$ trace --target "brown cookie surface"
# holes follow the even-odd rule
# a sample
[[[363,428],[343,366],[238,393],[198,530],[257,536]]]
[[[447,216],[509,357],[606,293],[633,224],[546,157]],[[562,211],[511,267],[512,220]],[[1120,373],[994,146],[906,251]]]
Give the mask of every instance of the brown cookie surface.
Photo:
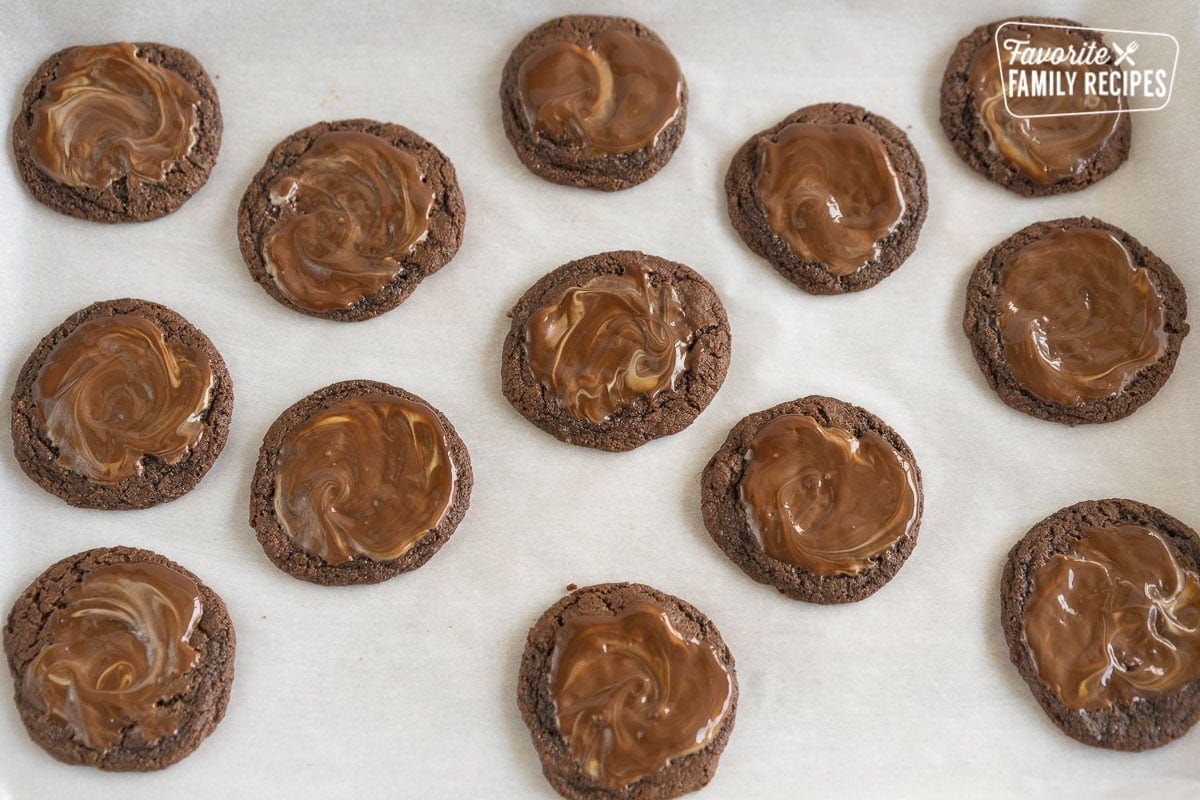
[[[926,214],[928,202],[924,166],[908,137],[892,122],[857,106],[841,103],[823,103],[799,109],[775,125],[752,136],[732,158],[725,180],[728,211],[733,226],[751,250],[769,262],[782,275],[803,290],[815,294],[838,294],[870,288],[897,269],[914,251]],[[879,137],[900,187],[903,209],[892,229],[874,243],[877,255],[849,274],[839,274],[824,263],[800,257],[771,227],[758,186],[763,160],[763,150],[781,131],[794,123],[861,126]]]
[[[23,94],[22,105],[13,126],[13,147],[20,175],[34,197],[54,210],[78,218],[106,222],[144,221],[159,218],[177,209],[205,184],[217,159],[222,137],[223,123],[215,87],[200,63],[188,51],[152,42],[135,43],[137,57],[182,79],[196,95],[195,108],[194,143],[182,158],[172,161],[160,180],[131,180],[126,171],[104,187],[64,183],[45,171],[36,160],[34,136],[39,110],[51,101],[47,89],[67,71],[63,64],[82,51],[80,47],[65,48],[47,58],[35,71]],[[86,143],[71,140],[72,148],[87,154]],[[129,157],[114,151],[107,158],[114,160]]]
[[[237,230],[241,252],[252,277],[278,302],[303,314],[342,321],[359,321],[377,316],[401,304],[423,279],[437,271],[452,259],[462,242],[466,213],[454,166],[436,146],[401,125],[364,119],[319,122],[290,135],[275,147],[246,190],[239,208]],[[346,132],[374,135],[416,161],[420,171],[422,189],[431,195],[425,234],[402,253],[387,255],[390,277],[376,288],[369,288],[352,298],[341,298],[333,308],[304,303],[294,292],[291,297],[271,272],[263,247],[289,204],[272,202],[272,185],[289,174],[325,135]],[[310,213],[319,234],[321,225],[361,226],[363,238],[347,240],[338,246],[359,261],[350,270],[376,269],[397,235],[389,220],[378,221],[380,199],[392,191],[373,184],[384,179],[377,164],[360,165],[351,182],[360,188],[371,183],[369,198],[350,198],[343,208],[335,191],[324,190]],[[322,283],[320,268],[305,278],[315,287]],[[333,229],[329,229],[305,245],[319,247]],[[320,219],[321,215],[333,219],[333,223]],[[296,193],[303,198],[303,187]]]
[[[963,325],[975,358],[990,386],[1007,405],[1032,416],[1069,425],[1107,422],[1125,418],[1150,400],[1172,374],[1183,339],[1188,333],[1186,292],[1172,269],[1126,231],[1096,218],[1079,217],[1035,223],[1022,229],[988,251],[975,266],[968,285]],[[1029,382],[1017,379],[1011,362],[1010,345],[1002,335],[1002,271],[1023,248],[1046,241],[1064,231],[1090,230],[1108,232],[1126,250],[1131,266],[1145,272],[1160,300],[1162,322],[1156,333],[1161,339],[1161,353],[1154,359],[1147,355],[1138,362],[1142,364],[1107,396],[1067,403],[1035,394]],[[1098,300],[1074,313],[1100,314]],[[1129,285],[1130,291],[1142,285],[1135,275]],[[1129,318],[1141,320],[1146,316],[1140,311]],[[1104,320],[1106,326],[1126,323]]]
[[[73,506],[103,509],[140,509],[178,498],[195,487],[215,461],[225,444],[233,406],[232,383],[222,358],[208,338],[179,314],[157,303],[129,298],[97,302],[73,314],[41,340],[20,371],[12,400],[12,433],[15,456],[24,472],[43,488]],[[120,383],[142,386],[155,377],[167,382],[162,361],[134,362],[115,356],[97,362],[63,382],[63,403],[87,401],[89,384],[101,391],[106,381],[116,381],[108,395],[91,398],[102,405],[78,412],[83,424],[93,426],[91,441],[103,447],[106,427],[127,437],[129,450],[123,456],[128,466],[136,458],[136,473],[115,480],[101,476],[101,480],[64,463],[63,442],[53,441],[37,399],[39,376],[60,347],[85,324],[118,321],[127,314],[157,327],[169,352],[194,352],[212,372],[208,400],[193,423],[199,425],[198,439],[181,449],[176,441],[173,454],[182,456],[176,461],[146,452],[164,439],[149,426],[144,432],[122,422],[135,412],[152,421],[156,410],[155,400],[121,388]],[[180,395],[177,389],[158,397],[159,406]],[[107,419],[102,410],[112,403]]]
[[[572,15],[552,19],[530,32],[514,48],[504,68],[500,90],[501,110],[505,131],[520,160],[535,174],[554,183],[611,191],[632,187],[652,177],[668,162],[679,145],[685,130],[688,93],[682,73],[678,73],[676,92],[670,100],[676,112],[647,145],[620,152],[595,152],[576,141],[563,141],[578,138],[579,124],[566,136],[548,136],[531,123],[520,88],[521,66],[545,48],[557,44],[587,49],[614,32],[632,37],[634,46],[649,42],[662,70],[678,70],[678,66],[657,34],[634,19],[591,15]],[[611,72],[626,73],[643,68],[646,54],[641,53],[625,67]],[[581,86],[571,87],[577,96],[582,88],[591,98],[602,86]],[[638,101],[639,107],[646,104],[644,98]]]
[[[16,687],[16,705],[31,739],[57,759],[66,763],[88,765],[111,771],[150,771],[165,768],[190,754],[216,727],[224,715],[234,676],[235,633],[223,601],[191,572],[154,552],[125,547],[91,549],[64,559],[43,572],[14,603],[4,630],[4,649]],[[38,669],[37,659],[62,636],[62,610],[76,602],[76,594],[84,580],[116,565],[143,565],[166,567],[198,589],[200,615],[186,642],[195,653],[195,661],[169,689],[177,693],[162,697],[155,708],[166,718],[166,728],[152,727],[148,718],[108,732],[114,739],[103,747],[89,743],[61,717],[48,712],[43,701],[27,687],[27,672]],[[120,606],[125,613],[106,617],[105,625],[128,625],[126,633],[107,633],[110,648],[124,636],[138,649],[146,646],[142,638],[158,629],[135,614],[141,610],[135,597]],[[100,674],[70,672],[71,680],[97,679],[97,685],[84,694],[113,702],[117,691],[100,689]],[[130,674],[133,692],[148,675]],[[88,661],[86,666],[104,671],[105,659]],[[176,625],[187,620],[165,617],[161,625]],[[138,670],[138,666],[125,663],[125,670]],[[103,730],[106,717],[98,717]],[[103,707],[93,709],[103,716]]]
[[[529,631],[518,677],[517,704],[541,760],[544,777],[562,795],[573,800],[664,800],[704,787],[712,778],[735,722],[738,694],[734,659],[715,625],[702,613],[681,599],[637,583],[608,583],[576,589],[545,611]],[[611,667],[632,686],[654,686],[643,705],[634,699],[614,710],[630,715],[629,719],[616,719],[620,714],[600,714],[579,724],[603,724],[615,745],[590,751],[591,759],[576,758],[571,743],[580,739],[564,734],[555,692],[570,691],[556,681],[556,663],[571,657],[573,676],[583,676],[589,665],[577,656],[559,651],[559,644],[574,649],[572,641],[562,642],[563,628],[618,624],[623,616],[647,609],[664,615],[678,635],[689,644],[663,645],[680,661],[672,671],[658,660],[663,657],[649,640],[656,629],[642,628],[639,636],[611,638],[605,651],[614,654]],[[628,777],[649,772],[629,782],[610,780],[619,760],[637,760],[662,743],[663,727],[673,725],[673,714],[686,714],[697,698],[721,700],[705,673],[712,671],[727,683],[715,687],[724,691],[725,706],[718,723],[707,731],[707,740],[699,750],[671,758],[650,772],[645,761]],[[655,674],[625,675],[631,664]],[[602,641],[594,641],[586,652],[595,657]],[[584,690],[579,700],[586,704],[596,696]],[[641,747],[629,746],[625,736],[635,735]],[[632,652],[643,645],[649,649],[640,658]],[[614,663],[628,652],[630,656],[621,666]],[[595,672],[607,673],[603,664]]]
[[[266,555],[281,570],[297,578],[322,585],[375,584],[424,565],[448,540],[468,510],[473,478],[468,450],[445,415],[417,396],[386,383],[352,379],[321,388],[285,410],[265,434],[251,486],[250,523]],[[369,508],[382,506],[397,514],[406,513],[388,505],[398,501],[415,508],[429,499],[411,494],[414,484],[429,493],[436,488],[432,472],[416,477],[406,472],[389,472],[386,463],[378,464],[383,440],[394,441],[396,428],[352,430],[335,442],[312,440],[321,446],[312,455],[337,447],[335,463],[316,463],[297,472],[297,485],[315,492],[340,516],[353,520],[342,528],[339,548],[327,549],[324,555],[315,551],[310,539],[307,548],[288,530],[277,503],[281,465],[294,456],[283,451],[296,446],[297,434],[311,428],[313,422],[329,421],[326,412],[355,412],[345,404],[365,398],[391,400],[417,409],[436,422],[443,445],[438,451],[441,487],[450,486],[433,527],[416,529],[402,544],[404,551],[391,557],[377,541],[386,538],[394,528],[373,525]],[[401,471],[425,457],[408,449],[393,461]],[[428,448],[432,432],[413,429],[407,436]],[[328,520],[313,529],[328,537]],[[373,548],[368,536],[377,540]]]
[[[610,451],[624,451],[685,429],[704,410],[722,384],[729,364],[731,336],[725,311],[711,284],[687,266],[634,251],[612,251],[569,262],[546,275],[525,292],[508,314],[512,322],[503,346],[501,376],[505,397],[528,421],[565,442]],[[573,299],[585,304],[582,314],[569,310]]]
[[[916,545],[923,508],[921,474],[909,446],[892,428],[867,410],[830,397],[807,396],[749,415],[736,424],[701,476],[701,507],[708,533],[725,554],[754,580],[773,586],[792,599],[824,604],[855,602],[867,598],[885,585],[900,569]],[[872,493],[880,492],[885,478],[899,480],[905,492],[902,519],[898,517],[892,533],[878,545],[859,554],[853,573],[840,569],[826,557],[817,562],[804,559],[805,563],[772,557],[752,527],[750,508],[758,508],[757,520],[770,513],[787,525],[783,507],[766,507],[754,493],[743,492],[742,485],[753,464],[747,454],[762,446],[757,438],[772,422],[784,422],[799,417],[811,419],[819,429],[845,432],[864,449],[870,436],[878,450],[871,455],[880,464],[892,449],[904,474],[859,476],[850,474],[845,463],[801,463],[805,471],[782,480],[768,475],[759,485],[775,494],[775,502],[787,501],[792,513],[807,520],[813,507],[822,507],[817,519],[837,518],[839,510],[863,516],[872,508]],[[781,456],[779,439],[764,442],[768,455],[782,465],[786,450]],[[812,481],[818,481],[810,494],[782,495]],[[837,508],[837,497],[853,504],[853,508]],[[823,478],[805,478],[819,468]],[[748,505],[744,497],[755,497],[755,505]],[[823,501],[822,490],[832,497]]]
[[[943,130],[957,153],[971,168],[993,182],[1023,196],[1045,196],[1081,190],[1114,172],[1128,158],[1131,141],[1131,114],[1120,114],[1102,147],[1082,160],[1070,175],[1045,182],[1035,179],[999,151],[980,117],[980,105],[972,90],[972,63],[982,48],[995,48],[995,31],[1004,22],[1024,22],[1076,27],[1080,24],[1067,19],[1030,16],[1000,20],[978,27],[960,41],[949,59],[942,82],[940,119]],[[1080,33],[1085,41],[1103,41],[1100,33]],[[1025,111],[1044,113],[1039,107]]]
[[[1164,654],[1174,661],[1176,646],[1189,645],[1180,662],[1169,667],[1189,670],[1189,674],[1200,676],[1196,652],[1197,638],[1161,642],[1158,647],[1138,649],[1143,640],[1126,623],[1155,627],[1149,608],[1157,603],[1158,625],[1163,632],[1177,631],[1170,606],[1177,603],[1188,604],[1193,619],[1196,612],[1196,574],[1200,569],[1200,538],[1191,528],[1157,508],[1132,500],[1110,499],[1080,502],[1056,512],[1035,525],[1009,552],[1000,585],[1000,619],[1012,662],[1049,718],[1068,735],[1085,744],[1119,750],[1138,751],[1161,746],[1185,734],[1200,717],[1200,677],[1195,677],[1163,693],[1129,700],[1119,699],[1103,707],[1080,709],[1070,705],[1043,679],[1027,637],[1027,615],[1034,606],[1040,580],[1063,556],[1077,556],[1088,529],[1124,526],[1153,529],[1161,537],[1156,560],[1132,564],[1119,563],[1121,550],[1132,553],[1127,545],[1103,559],[1106,580],[1112,580],[1110,603],[1121,603],[1122,617],[1093,607],[1093,601],[1074,592],[1064,583],[1058,590],[1071,595],[1046,601],[1058,609],[1066,601],[1082,625],[1090,625],[1092,633],[1116,635],[1121,641],[1091,642],[1084,652],[1077,651],[1069,639],[1071,630],[1060,623],[1056,626],[1058,652],[1042,652],[1043,660],[1062,659],[1075,670],[1096,651],[1111,652],[1117,661],[1105,680],[1094,674],[1092,686],[1115,686],[1133,676],[1141,665],[1149,673],[1162,664],[1153,659]],[[1191,577],[1191,600],[1181,599],[1174,577],[1166,574],[1161,595],[1143,599],[1142,617],[1138,620],[1137,587],[1127,588],[1144,576],[1123,573],[1129,568],[1140,570],[1161,562],[1167,556]],[[1077,584],[1092,592],[1100,592],[1090,576],[1088,563],[1076,563]]]

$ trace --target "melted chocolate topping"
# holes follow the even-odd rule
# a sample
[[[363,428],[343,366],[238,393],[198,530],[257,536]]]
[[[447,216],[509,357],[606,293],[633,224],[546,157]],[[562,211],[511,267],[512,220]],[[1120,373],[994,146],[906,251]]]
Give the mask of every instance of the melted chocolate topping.
[[[262,241],[266,269],[285,296],[298,307],[317,312],[349,308],[364,297],[375,294],[404,271],[404,258],[427,236],[434,197],[415,156],[375,135],[357,131],[339,131],[322,134],[290,168],[281,174],[268,186],[271,202],[282,211]]]
[[[1163,300],[1148,269],[1136,266],[1128,249],[1107,230],[1072,227],[1035,240],[1013,254],[999,272],[998,321],[1008,367],[1019,383],[1042,400],[1068,405],[1080,405],[1110,397],[1125,388],[1141,369],[1157,362],[1168,346]]]
[[[525,342],[531,372],[571,416],[597,424],[643,399],[652,401],[662,393],[674,390],[680,377],[690,365],[690,346],[696,333],[671,283],[662,280],[653,285],[650,274],[640,267],[627,267],[624,273],[601,274],[578,286],[571,286],[529,316]]]
[[[125,177],[131,190],[136,190],[141,182],[162,182],[167,172],[187,158],[196,142],[197,108],[200,99],[194,87],[175,72],[140,57],[134,45],[126,43],[74,47],[61,58],[56,78],[47,85],[32,124],[30,154],[37,167],[60,184],[100,190]]]
[[[549,678],[558,728],[586,774],[612,789],[620,789],[667,766],[673,759],[700,751],[714,739],[729,709],[733,685],[731,674],[712,646],[696,639],[685,639],[675,628],[662,608],[643,600],[614,615],[579,616],[566,621],[557,633]]]
[[[274,508],[283,531],[300,547],[334,565],[360,557],[378,561],[400,558],[441,522],[453,502],[455,475],[445,428],[430,407],[392,395],[372,394],[346,398],[312,416],[289,433],[280,447],[275,479]]]
[[[89,748],[106,749],[118,742],[132,725],[149,744],[177,733],[179,720],[177,704],[161,702],[186,692],[191,684],[189,673],[199,657],[189,640],[202,614],[202,600],[197,585],[186,576],[166,566],[144,562],[110,564],[85,573],[81,583],[67,594],[63,604],[53,611],[47,623],[49,641],[30,662],[19,690],[30,702],[64,724]]]
[[[969,81],[977,114],[989,138],[991,150],[1016,166],[1025,176],[1042,185],[1069,180],[1081,176],[1095,155],[1104,148],[1120,124],[1121,114],[1079,113],[1121,110],[1125,101],[1119,97],[1084,95],[1081,90],[1084,72],[1095,67],[1066,64],[1054,65],[1049,63],[1025,66],[1010,63],[1011,50],[1002,50],[1004,75],[1011,70],[1075,72],[1075,92],[1061,96],[1027,97],[1008,97],[1009,110],[1017,114],[1075,114],[1070,116],[1020,118],[1013,116],[1005,106],[1001,68],[993,38],[978,49],[969,66]],[[1027,40],[1032,48],[1081,48],[1086,41],[1078,32],[1044,27],[1006,26],[1000,35],[1002,47],[1005,39]]]
[[[814,418],[800,414],[783,414],[760,427],[745,454],[746,464],[738,491],[749,525],[764,552],[774,559],[799,566],[816,575],[857,574],[911,530],[920,508],[920,493],[912,463],[879,434],[869,430],[857,437],[842,429],[821,426]]]
[[[35,380],[32,393],[41,429],[58,453],[55,464],[80,473],[95,483],[110,484],[142,474],[144,456],[152,456],[169,464],[178,464],[199,441],[204,431],[203,416],[209,405],[214,378],[211,364],[202,350],[177,342],[166,343],[163,330],[153,321],[137,314],[119,314],[85,321],[53,348]]]
[[[681,114],[683,78],[675,59],[663,44],[621,30],[609,29],[594,35],[587,47],[566,42],[551,42],[524,60],[518,71],[518,92],[530,129],[559,144],[576,147],[589,155],[604,156],[652,148],[663,131]]]
[[[880,242],[900,224],[906,207],[902,187],[879,135],[862,125],[844,124],[792,123],[759,144],[762,154],[756,188],[771,229],[784,241],[799,260],[824,264],[835,275],[850,275],[880,256]]]
[[[1056,553],[1033,574],[1033,590],[1025,606],[1024,639],[1042,680],[1067,706],[1080,711],[1091,711],[1161,697],[1200,677],[1200,580],[1195,572],[1179,563],[1160,531],[1131,523],[1085,528],[1067,553]]]

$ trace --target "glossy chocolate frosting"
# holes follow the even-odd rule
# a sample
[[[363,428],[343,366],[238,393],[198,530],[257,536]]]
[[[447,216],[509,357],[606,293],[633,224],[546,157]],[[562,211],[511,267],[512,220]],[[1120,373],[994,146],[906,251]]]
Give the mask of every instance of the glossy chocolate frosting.
[[[1029,97],[1010,96],[1006,110],[1000,60],[993,37],[978,49],[970,64],[968,78],[979,119],[989,138],[991,150],[1010,162],[1034,182],[1045,185],[1078,177],[1086,170],[1091,160],[1117,131],[1122,115],[1115,113],[1078,113],[1083,112],[1116,111],[1125,108],[1121,97],[1082,94],[1083,73],[1094,67],[1064,63],[1056,66],[1050,63],[1025,66],[1011,63],[1012,51],[1002,49],[1004,75],[1011,70],[1075,72],[1075,92],[1061,96]],[[1023,26],[1007,26],[1000,32],[1001,44],[1007,39],[1027,40],[1032,48],[1080,48],[1087,42],[1078,32],[1054,28]],[[1020,118],[1012,114],[1068,114],[1076,115]]]
[[[1071,709],[1090,711],[1161,697],[1200,677],[1200,580],[1195,572],[1184,567],[1170,549],[1163,534],[1152,528],[1130,523],[1085,528],[1067,553],[1056,553],[1033,574],[1033,588],[1025,607],[1023,635],[1042,681]]]
[[[59,453],[56,463],[97,483],[110,484],[142,474],[142,458],[152,456],[170,464],[178,464],[199,441],[204,431],[203,415],[209,406],[214,377],[209,358],[197,348],[177,342],[166,343],[163,330],[152,320],[137,314],[119,314],[84,321],[52,349],[35,382],[32,392],[40,429]]]
[[[523,61],[518,72],[518,94],[530,129],[558,144],[576,147],[588,155],[605,156],[652,148],[660,134],[681,114],[683,77],[674,57],[662,43],[621,30],[609,28],[594,35],[587,47],[563,41],[549,43]]]
[[[28,665],[20,690],[29,702],[65,724],[88,748],[107,749],[134,728],[149,743],[176,734],[179,722],[175,704],[163,701],[185,693],[190,685],[189,673],[199,656],[188,642],[202,614],[202,601],[196,582],[174,569],[150,562],[113,563],[85,573],[80,584],[68,593],[62,606],[54,609],[47,623],[47,642]]]
[[[394,395],[372,394],[348,397],[320,411],[289,432],[281,445],[275,472],[274,508],[282,530],[300,547],[334,565],[362,557],[378,561],[398,559],[441,522],[453,502],[455,475],[444,426],[430,407]]]
[[[730,671],[710,644],[681,636],[663,609],[647,600],[630,605],[618,614],[578,616],[565,621],[556,636],[549,678],[558,729],[585,773],[611,789],[619,789],[660,770],[674,759],[702,750],[715,737],[729,709],[733,686]]]
[[[200,98],[194,87],[175,72],[152,63],[139,55],[135,46],[128,43],[73,47],[62,56],[55,78],[46,87],[32,124],[30,154],[37,167],[57,182],[76,187],[104,189],[114,181],[125,177],[132,191],[142,182],[161,182],[172,167],[186,159],[196,143],[197,107]]]
[[[1042,400],[1069,405],[1085,404],[1111,396],[1122,390],[1141,369],[1156,362],[1168,347],[1163,299],[1148,268],[1136,266],[1128,249],[1109,231],[1093,228],[1070,228],[1039,238],[1014,253],[1000,269],[996,306],[1007,366],[1020,384]]]
[[[898,226],[904,215],[905,203],[902,187],[880,136],[863,125],[803,123],[796,122],[760,142],[761,157],[756,189],[772,231],[786,242],[793,254],[802,261],[822,263],[836,275],[850,275],[880,256],[880,242]]]
[[[796,565],[816,575],[857,574],[911,530],[920,510],[920,493],[912,463],[879,434],[869,430],[857,437],[842,429],[821,426],[813,417],[800,414],[783,414],[767,422],[757,431],[744,455],[746,462],[738,491],[750,528],[765,553],[773,559]]]
[[[404,257],[427,236],[434,195],[414,155],[372,134],[356,131],[338,131],[323,133],[295,163],[273,180],[268,187],[271,202],[282,210],[278,219],[263,238],[265,267],[285,296],[298,307],[313,311],[344,310],[363,298],[378,292],[404,270]]]
[[[527,323],[525,343],[529,366],[534,376],[572,417],[598,424],[642,399],[652,401],[663,392],[671,391],[690,364],[690,346],[696,333],[671,282],[661,281],[654,285],[647,270],[633,265],[621,273],[600,274],[579,286],[571,286],[531,314]]]

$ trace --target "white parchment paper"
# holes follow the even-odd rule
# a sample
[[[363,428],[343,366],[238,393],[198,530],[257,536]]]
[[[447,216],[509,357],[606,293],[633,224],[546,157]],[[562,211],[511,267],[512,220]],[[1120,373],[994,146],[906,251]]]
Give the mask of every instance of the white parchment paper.
[[[998,578],[1008,548],[1038,519],[1077,500],[1121,495],[1148,502],[1200,527],[1200,332],[1186,340],[1174,376],[1151,403],[1124,422],[1070,429],[1012,412],[986,386],[959,327],[967,274],[990,246],[1033,221],[1091,213],[1127,229],[1173,266],[1198,305],[1198,11],[1193,2],[992,2],[564,3],[298,2],[0,3],[0,96],[8,113],[0,169],[0,370],[5,398],[36,341],[75,309],[100,299],[134,295],[170,305],[206,332],[226,358],[238,396],[227,448],[197,489],[178,501],[139,513],[74,510],[28,481],[13,459],[7,423],[0,434],[0,605],[5,609],[49,563],[87,547],[120,544],[152,548],[191,568],[226,600],[238,634],[237,675],[226,719],[193,756],[157,775],[112,775],[57,763],[28,740],[11,701],[0,701],[0,797],[256,797],[553,798],[515,707],[515,678],[526,629],[572,583],[639,580],[688,599],[714,619],[737,658],[741,694],[736,727],[705,799],[960,795],[1194,798],[1200,791],[1200,731],[1155,752],[1132,755],[1092,750],[1065,737],[1044,715],[1010,664],[998,622]],[[501,397],[498,373],[506,310],[540,275],[574,257],[632,247],[690,264],[712,282],[725,302],[735,339],[726,385],[691,429],[624,455],[566,446],[527,423]],[[469,514],[447,546],[421,570],[374,587],[322,588],[291,579],[268,563],[247,524],[248,488],[261,435],[280,411],[317,387],[355,376],[390,381],[423,396],[448,414],[470,449],[477,480]],[[869,407],[907,438],[923,470],[927,505],[918,546],[899,576],[870,600],[844,608],[797,604],[750,580],[707,538],[699,511],[698,475],[731,426],[745,414],[808,393],[830,394]],[[398,309],[366,323],[342,324],[307,318],[278,305],[250,279],[237,249],[234,215],[243,190],[275,142],[313,121],[363,116],[402,123],[436,143],[456,164],[469,214],[460,254]],[[1174,97],[1168,109],[1135,117],[1132,158],[1114,175],[1082,193],[1030,201],[990,184],[957,159],[937,124],[939,80],[954,44],[976,25],[1016,12],[1072,17],[1094,26],[1172,32],[1182,45]],[[216,80],[225,121],[223,148],[209,184],[178,212],[154,223],[109,226],[65,218],[36,203],[19,183],[7,130],[32,69],[48,54],[66,45],[121,40],[156,40],[190,49]],[[928,170],[929,213],[915,255],[877,288],[847,297],[811,297],[795,289],[742,244],[728,222],[722,182],[730,156],[747,137],[803,105],[834,99],[862,104],[907,129]],[[561,187],[537,179],[519,163],[502,132],[497,93],[502,63],[522,34],[545,19],[570,10],[635,15],[662,35],[681,63],[691,90],[687,132],[672,162],[649,183],[614,195]]]

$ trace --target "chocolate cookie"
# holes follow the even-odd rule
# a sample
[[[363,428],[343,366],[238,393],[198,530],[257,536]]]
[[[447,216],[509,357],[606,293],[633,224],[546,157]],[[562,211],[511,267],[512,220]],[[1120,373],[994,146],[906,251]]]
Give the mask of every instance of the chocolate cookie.
[[[45,489],[73,506],[104,509],[141,509],[174,499],[190,491],[210,468],[225,444],[233,403],[232,382],[221,357],[207,337],[176,312],[152,302],[128,298],[94,303],[69,317],[41,340],[19,373],[12,402],[12,439],[17,460],[27,475]]]
[[[278,568],[302,580],[328,585],[376,583],[422,566],[444,545],[467,512],[473,480],[468,450],[444,415],[417,396],[385,383],[354,379],[323,387],[288,408],[270,427],[261,447],[251,489],[250,522],[266,555]]]
[[[906,442],[891,428],[867,410],[830,397],[808,396],[749,415],[737,423],[702,474],[702,513],[710,535],[732,561],[756,581],[772,585],[792,599],[825,604],[854,602],[873,595],[897,573],[916,544],[923,508],[921,473]]]
[[[590,256],[559,267],[535,283],[508,313],[513,323],[504,343],[501,376],[505,396],[520,413],[543,430],[568,443],[612,451],[624,451],[687,428],[712,399],[724,380],[730,356],[730,333],[724,308],[712,287],[702,277],[684,265],[634,251],[614,251]]]
[[[1037,524],[1010,551],[1001,582],[1001,621],[1012,661],[1050,719],[1068,735],[1086,744],[1118,750],[1138,751],[1161,746],[1183,735],[1200,717],[1200,540],[1191,528],[1157,508],[1130,500],[1084,501],[1058,511]]]
[[[205,184],[218,156],[223,125],[216,91],[206,72],[191,54],[183,50],[151,42],[68,47],[52,55],[40,65],[24,91],[22,105],[13,127],[13,147],[20,175],[35,198],[56,211],[79,218],[107,222],[143,221],[159,218],[177,209]]]
[[[240,249],[252,276],[275,300],[304,314],[342,321],[359,321],[380,315],[402,303],[421,281],[451,261],[461,244],[466,213],[453,165],[437,147],[403,126],[363,119],[318,123],[292,134],[274,148],[244,194],[237,217]]]
[[[906,135],[895,124],[860,107],[841,103],[825,103],[802,108],[772,127],[753,135],[733,156],[725,181],[730,221],[747,245],[792,283],[812,294],[838,294],[870,288],[897,269],[913,252],[926,215],[927,203],[925,172],[919,156]]]
[[[573,800],[666,800],[703,787],[711,780],[734,724],[738,695],[734,659],[711,620],[685,601],[641,584],[611,583],[577,589],[546,611],[529,631],[518,678],[517,703],[539,756],[546,779],[562,795]]]
[[[992,248],[976,265],[969,281],[963,326],[981,370],[996,393],[1011,407],[1037,417],[1070,425],[1106,422],[1125,418],[1151,399],[1171,375],[1184,337],[1188,334],[1186,294],[1172,269],[1125,231],[1098,219],[1081,217],[1034,223]]]
[[[1010,94],[1007,109],[995,41],[996,29],[1007,21],[1078,27],[1079,23],[1060,18],[1016,17],[980,26],[959,42],[947,65],[941,89],[941,124],[956,152],[970,167],[994,182],[1023,196],[1042,196],[1080,190],[1114,172],[1128,158],[1131,136],[1130,113],[1083,113],[1101,109],[1113,112],[1126,108],[1123,98],[1104,96],[1021,97]],[[1057,28],[1008,25],[1003,36],[1026,40],[1036,47],[1082,47],[1093,41],[1103,45],[1103,37],[1098,33]],[[1039,64],[1026,67],[1019,65],[1004,67],[1012,70],[1075,72],[1071,79],[1082,86],[1079,75],[1090,68],[1085,66]],[[1013,114],[1077,114],[1073,116],[1016,119]]]
[[[578,15],[554,18],[529,33],[512,51],[503,72],[500,94],[504,129],[520,160],[535,174],[554,183],[612,191],[628,188],[651,178],[670,160],[684,134],[688,91],[679,65],[658,35],[640,23],[628,18]]]
[[[215,729],[225,712],[234,675],[235,634],[223,601],[190,572],[155,552],[125,547],[91,549],[63,559],[42,573],[15,602],[4,630],[4,649],[15,684],[15,702],[31,739],[60,761],[114,771],[150,771],[165,768],[190,754]]]

